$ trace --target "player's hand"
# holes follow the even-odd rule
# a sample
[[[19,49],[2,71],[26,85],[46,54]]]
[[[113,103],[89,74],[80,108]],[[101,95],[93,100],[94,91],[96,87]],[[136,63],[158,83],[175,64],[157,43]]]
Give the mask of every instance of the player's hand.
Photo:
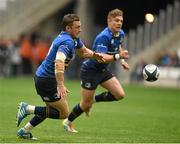
[[[62,99],[66,99],[67,97],[67,93],[69,93],[69,90],[63,85],[57,85],[57,88],[58,96],[62,98]]]
[[[129,57],[128,51],[126,50],[121,50],[119,54],[120,54],[120,57],[124,59],[128,59]]]
[[[100,63],[105,62],[104,57],[103,59],[103,54],[94,52],[93,57],[94,58]]]
[[[122,67],[126,70],[129,70],[130,68],[129,64],[123,59],[122,58],[121,63]]]

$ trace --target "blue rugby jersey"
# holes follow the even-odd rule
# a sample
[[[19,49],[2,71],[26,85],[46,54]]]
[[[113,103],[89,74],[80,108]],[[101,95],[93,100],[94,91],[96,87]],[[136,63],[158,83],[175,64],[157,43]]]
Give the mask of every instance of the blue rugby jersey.
[[[119,52],[119,45],[121,45],[124,37],[124,33],[123,30],[120,30],[118,35],[114,36],[111,30],[107,27],[99,34],[96,37],[93,44],[92,50],[96,52],[109,54],[112,55]],[[85,61],[84,61],[82,65],[82,69],[87,70],[92,69],[97,70],[101,70],[107,68],[108,64],[99,63],[95,60],[93,59],[89,59]]]
[[[63,52],[66,56],[65,65],[66,68],[68,64],[73,57],[77,48],[81,48],[83,47],[83,43],[80,38],[74,39],[66,32],[64,31],[62,31],[54,40],[52,43],[48,53],[45,59],[42,63],[38,68],[35,74],[37,75],[35,76],[44,77],[55,78],[54,67],[54,63],[56,56],[57,51]]]

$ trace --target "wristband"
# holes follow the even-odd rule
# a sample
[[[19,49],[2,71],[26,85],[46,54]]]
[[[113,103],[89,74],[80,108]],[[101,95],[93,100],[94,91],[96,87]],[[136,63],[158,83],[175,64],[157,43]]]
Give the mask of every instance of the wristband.
[[[120,59],[120,57],[121,59],[120,54],[114,54],[113,57],[115,61]]]

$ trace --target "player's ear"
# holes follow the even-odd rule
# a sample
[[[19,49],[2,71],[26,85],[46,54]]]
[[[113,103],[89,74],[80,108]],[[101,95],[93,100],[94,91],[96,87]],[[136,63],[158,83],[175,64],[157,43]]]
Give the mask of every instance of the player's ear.
[[[68,31],[72,28],[68,25],[66,27],[67,32]]]
[[[110,22],[111,20],[111,18],[109,18],[108,17],[107,22]]]
[[[107,23],[110,23],[111,19],[112,18],[108,18],[107,21]]]

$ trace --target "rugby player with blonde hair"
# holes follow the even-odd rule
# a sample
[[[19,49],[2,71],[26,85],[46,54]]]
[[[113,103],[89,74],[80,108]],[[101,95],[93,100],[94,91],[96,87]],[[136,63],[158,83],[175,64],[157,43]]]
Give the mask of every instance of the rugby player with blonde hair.
[[[124,32],[121,28],[123,23],[123,11],[122,11],[118,9],[114,9],[109,12],[107,18],[107,23],[108,25],[104,30],[99,33],[94,41],[92,49],[95,52],[99,53],[103,53],[103,56],[104,62],[99,63],[98,61],[91,59],[84,61],[81,67],[81,99],[79,104],[75,105],[73,109],[69,115],[68,118],[63,121],[63,125],[66,131],[71,132],[78,132],[74,129],[71,129],[72,125],[72,122],[77,118],[84,112],[88,115],[93,103],[100,102],[105,102],[118,101],[124,98],[125,94],[125,93],[122,86],[120,82],[116,77],[110,70],[108,67],[109,63],[120,60],[121,65],[124,69],[129,70],[129,66],[128,64],[124,59],[128,58],[128,51],[122,48],[122,44],[124,36]],[[96,88],[99,85],[106,89],[106,91],[97,95],[94,96]]]

